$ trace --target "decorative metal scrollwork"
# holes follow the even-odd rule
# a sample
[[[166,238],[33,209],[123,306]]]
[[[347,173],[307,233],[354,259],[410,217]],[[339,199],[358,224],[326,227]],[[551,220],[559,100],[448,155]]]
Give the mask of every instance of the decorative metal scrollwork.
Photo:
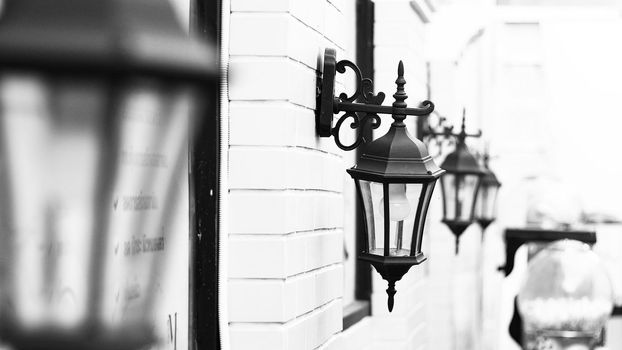
[[[364,132],[358,132],[355,141],[349,145],[344,145],[341,140],[339,134],[342,124],[349,118],[353,119],[350,124],[350,128],[355,130],[366,126],[376,129],[380,126],[381,120],[377,113],[368,112],[370,113],[363,112],[359,113],[352,111],[346,111],[338,120],[335,125],[331,130],[331,134],[334,136],[337,146],[342,149],[347,151],[354,150],[366,141]],[[349,96],[344,92],[339,95],[339,103],[349,102],[353,102],[357,100],[363,100],[366,104],[381,105],[385,98],[385,94],[381,92],[377,95],[373,95],[373,82],[368,78],[363,78],[360,69],[352,62],[347,60],[343,60],[336,63],[336,72],[343,74],[346,72],[346,68],[350,68],[356,75],[356,89],[353,95]]]
[[[359,68],[355,64],[350,61],[346,60],[342,60],[336,63],[336,70],[338,73],[345,74],[347,66],[355,72],[357,84],[355,93],[349,98],[346,93],[342,93],[339,95],[339,99],[344,102],[353,102],[361,95],[362,87],[362,74]]]
[[[423,141],[428,149],[430,155],[434,158],[436,158],[440,156],[444,147],[451,147],[456,142],[452,136],[453,130],[453,126],[446,125],[446,118],[436,111],[431,114],[437,117],[435,118],[428,118],[427,122],[423,124],[421,134],[423,137]]]
[[[419,116],[428,116],[434,109],[433,103],[429,101],[424,101],[420,108],[407,108],[403,102],[407,97],[404,92],[400,92],[400,103],[395,103],[391,106],[382,106],[386,95],[382,92],[373,94],[373,83],[371,79],[362,77],[361,71],[353,62],[346,60],[336,61],[336,54],[334,49],[326,49],[324,58],[323,75],[318,81],[318,89],[316,119],[316,125],[318,133],[321,137],[328,137],[333,136],[338,147],[347,151],[355,149],[367,141],[364,137],[366,133],[358,129],[365,128],[377,129],[381,125],[381,120],[378,114],[390,114],[402,116],[412,115]],[[356,76],[356,91],[350,96],[343,92],[336,98],[334,91],[336,73],[344,74],[349,67]],[[355,141],[351,144],[345,146],[340,139],[340,129],[348,119],[352,119],[349,127],[358,131]],[[402,88],[405,81],[403,77],[403,66],[400,61],[398,81]],[[344,112],[337,121],[333,128],[333,114]]]
[[[450,146],[458,142],[463,142],[468,137],[480,138],[482,134],[481,130],[473,134],[466,133],[465,128],[465,117],[466,113],[463,107],[461,130],[458,134],[454,132],[454,126],[449,126],[445,124],[446,118],[435,112],[434,112],[438,117],[438,123],[434,128],[428,124],[425,125],[422,133],[424,142],[425,142],[429,149],[437,149],[436,153],[431,156],[436,157],[441,155],[443,146]],[[430,147],[433,142],[435,147]]]

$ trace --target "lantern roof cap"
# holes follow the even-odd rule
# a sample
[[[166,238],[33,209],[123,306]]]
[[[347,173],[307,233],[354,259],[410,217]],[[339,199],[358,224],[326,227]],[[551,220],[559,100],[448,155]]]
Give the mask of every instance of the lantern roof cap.
[[[379,180],[389,180],[400,181],[417,180],[424,182],[435,180],[443,174],[444,170],[438,167],[421,141],[412,137],[406,129],[403,123],[393,123],[386,134],[366,145],[356,165],[347,171],[354,177],[375,177]]]
[[[456,146],[456,149],[451,153],[447,155],[440,167],[450,173],[484,175],[486,172],[484,168],[480,165],[475,157],[468,149],[464,142],[459,141]]]
[[[485,171],[483,178],[482,176],[481,185],[484,186],[486,185],[491,186],[500,187],[501,185],[496,175],[490,169],[486,168]]]
[[[174,79],[215,81],[217,74],[215,49],[196,38],[190,37],[179,23],[169,1],[163,0],[6,0],[0,20],[0,66],[5,67],[29,69],[40,69],[52,72],[70,72],[74,74],[100,74],[109,75],[138,73]]]
[[[489,155],[485,154],[483,158],[484,162],[484,176],[482,177],[481,182],[482,186],[489,186],[500,187],[501,185],[495,173],[490,169],[488,164],[489,160]]]
[[[486,173],[485,168],[480,165],[476,158],[468,149],[465,140],[468,135],[465,130],[465,112],[463,109],[461,132],[457,134],[456,147],[454,151],[447,155],[441,166],[445,170],[450,173],[463,174],[473,174],[482,176]]]

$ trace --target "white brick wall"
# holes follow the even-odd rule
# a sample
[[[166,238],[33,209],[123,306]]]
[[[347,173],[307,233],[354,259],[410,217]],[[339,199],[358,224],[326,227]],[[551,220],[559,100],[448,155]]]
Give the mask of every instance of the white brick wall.
[[[345,166],[343,156],[332,140],[317,138],[315,130],[315,90],[317,62],[325,47],[337,48],[340,58],[346,58],[344,39],[349,36],[354,37],[353,29],[346,26],[354,23],[354,17],[344,18],[342,1],[310,0],[232,0],[230,28],[230,102],[229,195],[228,314],[231,349],[283,349],[302,350],[328,346],[328,341],[342,329],[344,192]]]
[[[344,220],[344,181],[351,181],[344,170],[352,155],[340,152],[331,138],[317,138],[315,130],[315,85],[317,62],[325,47],[337,48],[338,59],[354,59],[354,1],[336,0],[231,0],[230,83],[229,213],[229,331],[232,349],[323,349],[328,350],[427,349],[426,302],[427,267],[414,267],[397,285],[398,290],[394,312],[390,315],[386,308],[386,283],[374,272],[373,314],[342,333],[344,270],[343,262]],[[423,24],[407,0],[380,0],[376,2],[375,77],[377,91],[393,94],[398,60],[404,59],[410,106],[426,98],[426,65],[423,56]],[[350,90],[351,82],[338,75],[338,89]]]

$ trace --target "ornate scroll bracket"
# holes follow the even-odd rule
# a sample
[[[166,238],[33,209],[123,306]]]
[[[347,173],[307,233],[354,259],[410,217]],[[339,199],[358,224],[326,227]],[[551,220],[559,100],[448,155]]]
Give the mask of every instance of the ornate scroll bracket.
[[[480,130],[476,133],[467,133],[465,129],[465,120],[466,112],[463,107],[461,130],[458,134],[454,132],[454,126],[448,126],[445,124],[446,118],[438,114],[439,118],[438,126],[432,128],[429,124],[425,126],[422,133],[427,145],[433,141],[435,141],[437,147],[441,149],[443,140],[449,140],[454,139],[458,140],[458,143],[464,143],[464,140],[468,137],[478,138],[482,136],[482,131]]]
[[[432,116],[423,121],[419,125],[420,130],[419,134],[422,140],[427,147],[430,154],[434,159],[442,155],[442,151],[445,146],[451,147],[455,142],[452,136],[454,125],[450,126],[446,125],[447,119],[435,110],[431,115],[433,115],[437,118],[432,118]],[[434,120],[435,125],[431,125]]]
[[[360,129],[367,126],[375,129],[380,126],[381,120],[378,114],[392,114],[396,122],[404,119],[406,115],[427,116],[435,109],[433,103],[429,101],[423,101],[420,108],[408,108],[404,100],[408,97],[402,88],[405,83],[403,76],[403,65],[400,61],[397,80],[398,90],[394,96],[396,100],[392,106],[382,106],[385,96],[383,92],[373,95],[373,82],[368,78],[363,78],[360,70],[353,62],[346,60],[337,62],[335,49],[327,48],[324,55],[322,77],[318,78],[317,87],[316,129],[319,136],[324,137],[333,136],[338,147],[347,151],[355,149],[365,142],[364,132],[358,132],[355,141],[349,145],[344,145],[340,139],[339,132],[343,124],[348,118],[352,119],[349,128]],[[344,74],[347,68],[351,69],[356,74],[356,91],[350,96],[342,92],[337,98],[334,91],[336,73]],[[334,114],[344,113],[333,126]]]

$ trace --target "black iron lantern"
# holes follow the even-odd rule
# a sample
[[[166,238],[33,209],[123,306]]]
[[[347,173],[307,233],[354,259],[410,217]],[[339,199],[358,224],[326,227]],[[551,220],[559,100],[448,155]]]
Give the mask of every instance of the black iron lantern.
[[[480,187],[475,205],[475,217],[483,231],[494,221],[496,220],[497,212],[496,204],[498,192],[501,185],[497,177],[489,167],[489,155],[484,153],[483,160],[483,164],[485,172],[484,176],[482,177]]]
[[[376,97],[372,93],[371,79],[361,79],[360,70],[350,61],[335,62],[334,50],[326,49],[318,113],[318,129],[322,136],[334,136],[339,147],[346,150],[352,150],[364,142],[362,135],[350,146],[343,145],[339,140],[339,128],[348,117],[353,119],[352,128],[363,127],[371,119],[371,126],[376,129],[381,123],[377,113],[392,114],[393,122],[385,135],[364,145],[363,153],[355,166],[347,171],[355,181],[358,195],[363,205],[366,227],[366,246],[359,252],[358,259],[370,262],[388,283],[388,310],[392,310],[394,305],[395,285],[412,266],[419,264],[426,259],[421,249],[426,216],[436,181],[444,172],[434,162],[423,143],[409,134],[403,121],[407,115],[427,116],[434,108],[430,101],[423,102],[423,108],[407,108],[403,63],[399,62],[395,101],[391,107],[380,106],[385,94],[379,93]],[[345,67],[352,68],[359,78],[359,86],[354,96],[348,97],[343,94],[336,99],[333,92],[335,71],[345,73]],[[341,111],[346,112],[332,129],[332,115]],[[363,98],[368,104],[352,103],[358,97]],[[330,131],[322,135],[323,130]]]
[[[160,271],[167,267],[162,257],[167,240],[174,236],[169,226],[178,186],[188,179],[188,153],[193,117],[201,113],[201,100],[217,90],[217,67],[214,49],[186,35],[168,0],[4,0],[0,23],[0,337],[14,349],[135,349],[150,347],[156,339],[152,312],[159,301],[157,296],[163,289],[158,280]]]
[[[459,239],[462,233],[474,222],[475,206],[482,179],[485,173],[484,169],[480,166],[476,158],[468,149],[465,141],[466,137],[473,136],[480,137],[481,133],[471,135],[466,133],[465,128],[465,117],[463,111],[462,125],[460,133],[452,135],[456,137],[456,143],[455,150],[451,153],[447,155],[441,166],[446,172],[441,181],[441,186],[443,197],[443,217],[442,222],[446,224],[455,236],[456,244],[456,255],[459,251]]]

